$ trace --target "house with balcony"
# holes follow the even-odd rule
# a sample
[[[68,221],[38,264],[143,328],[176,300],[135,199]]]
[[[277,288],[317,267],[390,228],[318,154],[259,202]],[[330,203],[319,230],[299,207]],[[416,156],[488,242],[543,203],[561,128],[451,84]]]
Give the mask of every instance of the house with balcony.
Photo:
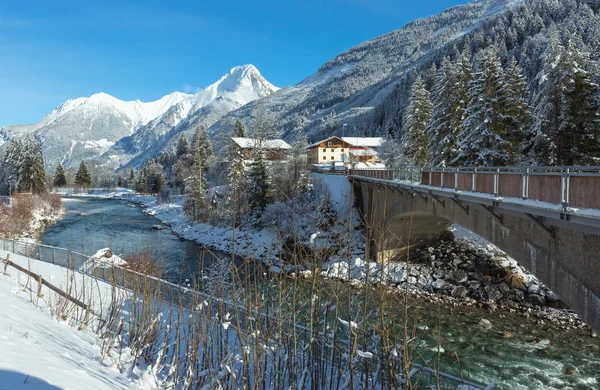
[[[378,161],[378,150],[381,146],[384,140],[378,137],[341,137],[334,136],[314,143],[307,148],[307,156],[309,164],[332,164],[340,162],[349,167],[354,163],[374,163]]]

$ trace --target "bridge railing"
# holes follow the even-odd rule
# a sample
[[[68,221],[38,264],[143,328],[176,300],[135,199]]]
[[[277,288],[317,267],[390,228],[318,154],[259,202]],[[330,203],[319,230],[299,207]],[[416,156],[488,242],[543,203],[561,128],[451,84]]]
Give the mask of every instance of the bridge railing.
[[[565,207],[600,208],[600,166],[572,166],[570,167],[481,167],[459,168],[426,168],[421,170],[420,184],[453,189],[460,191],[467,191],[483,193],[501,197],[514,197],[547,202],[557,204],[561,204]]]

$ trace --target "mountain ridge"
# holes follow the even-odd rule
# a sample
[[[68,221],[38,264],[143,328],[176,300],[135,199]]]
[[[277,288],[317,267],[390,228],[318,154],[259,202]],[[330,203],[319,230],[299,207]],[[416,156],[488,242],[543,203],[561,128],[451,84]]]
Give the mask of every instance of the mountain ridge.
[[[47,166],[52,169],[59,161],[68,167],[77,165],[81,159],[93,159],[114,169],[126,163],[141,151],[134,145],[130,148],[134,155],[126,156],[127,148],[112,147],[121,142],[121,147],[127,139],[144,141],[142,145],[148,147],[189,117],[207,107],[211,107],[210,114],[204,117],[207,126],[229,111],[240,107],[251,101],[265,96],[279,89],[267,81],[254,65],[248,64],[232,68],[218,80],[205,88],[191,94],[176,91],[150,102],[143,102],[139,100],[125,101],[103,92],[96,93],[88,97],[81,97],[67,100],[37,123],[26,125],[14,125],[0,128],[0,143],[30,135],[39,137],[44,152]]]

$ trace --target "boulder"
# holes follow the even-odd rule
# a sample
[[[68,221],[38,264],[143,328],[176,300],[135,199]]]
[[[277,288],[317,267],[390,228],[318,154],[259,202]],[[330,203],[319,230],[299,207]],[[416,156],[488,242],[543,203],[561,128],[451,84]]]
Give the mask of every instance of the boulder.
[[[510,288],[506,283],[502,283],[497,286],[497,287],[499,291],[503,294],[507,294],[510,290]]]
[[[479,326],[485,329],[491,329],[492,327],[492,325],[490,321],[486,319],[483,318],[479,320],[478,325]]]
[[[545,294],[545,296],[548,302],[557,302],[561,300],[560,297],[553,292],[549,290],[547,290]]]
[[[468,287],[470,291],[474,291],[480,288],[481,287],[481,283],[478,281],[470,281],[468,285]]]
[[[471,293],[471,297],[476,300],[481,302],[489,300],[486,292],[482,289],[477,289],[479,290],[476,290]]]
[[[506,299],[512,301],[517,302],[521,302],[525,299],[525,295],[524,292],[519,289],[512,289],[505,295]]]
[[[453,284],[461,284],[467,281],[468,279],[468,275],[465,271],[461,270],[455,270],[446,280],[449,282]]]
[[[496,267],[490,270],[490,274],[495,277],[502,278],[506,277],[508,274],[508,272],[506,268],[502,267]]]
[[[540,294],[540,286],[536,284],[532,283],[528,286],[527,290],[527,294]]]
[[[526,297],[526,302],[537,306],[545,306],[547,303],[546,297],[536,294],[531,294]]]
[[[434,290],[438,291],[439,290],[451,290],[454,286],[446,281],[442,279],[437,279],[437,280],[433,282],[432,287],[433,285]]]
[[[486,286],[484,289],[488,296],[488,299],[495,302],[503,298],[504,294],[499,291],[496,287],[490,286]]]
[[[451,296],[455,298],[462,298],[466,297],[467,293],[467,289],[463,286],[457,286],[453,288],[451,292]]]

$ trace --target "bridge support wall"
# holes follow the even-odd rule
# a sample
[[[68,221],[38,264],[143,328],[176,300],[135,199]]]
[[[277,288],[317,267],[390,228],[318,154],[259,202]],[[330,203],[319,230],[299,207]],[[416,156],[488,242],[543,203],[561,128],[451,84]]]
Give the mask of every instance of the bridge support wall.
[[[590,234],[555,226],[549,227],[524,214],[499,213],[481,205],[437,198],[432,195],[424,195],[380,184],[351,178],[356,199],[370,231],[372,256],[383,261],[399,254],[409,244],[423,243],[438,235],[451,223],[456,223],[487,239],[515,259],[558,295],[588,324],[600,334],[600,235]],[[409,241],[409,232],[412,237]]]

